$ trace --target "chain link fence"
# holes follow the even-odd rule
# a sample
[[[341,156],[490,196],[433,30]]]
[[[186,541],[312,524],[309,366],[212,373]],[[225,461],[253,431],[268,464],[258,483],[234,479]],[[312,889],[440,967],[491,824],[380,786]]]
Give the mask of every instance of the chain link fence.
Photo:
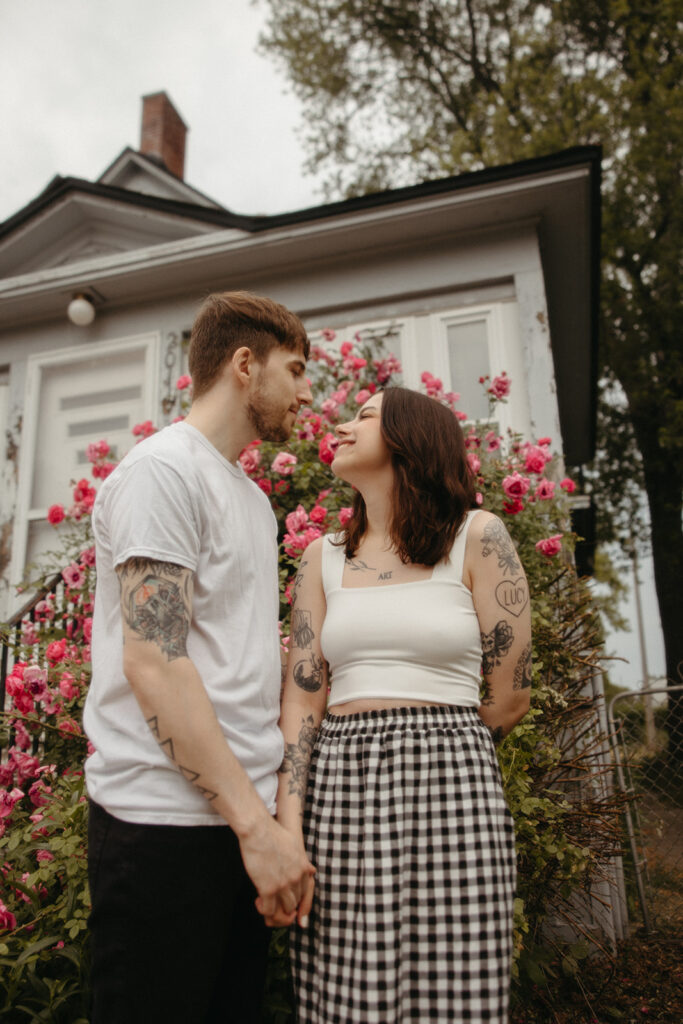
[[[647,933],[683,929],[683,684],[673,687],[660,687],[620,694],[610,700],[608,713],[611,736],[615,755],[617,784],[625,797],[624,818],[624,866],[630,919],[641,922]]]

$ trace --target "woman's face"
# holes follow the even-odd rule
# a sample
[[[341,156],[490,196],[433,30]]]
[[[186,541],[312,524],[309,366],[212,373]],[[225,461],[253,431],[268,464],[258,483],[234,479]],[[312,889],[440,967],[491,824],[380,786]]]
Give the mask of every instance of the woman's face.
[[[390,454],[381,432],[380,424],[382,393],[374,395],[362,406],[354,419],[346,423],[337,426],[336,431],[339,442],[331,467],[334,474],[349,483],[356,484],[366,477],[391,468]]]

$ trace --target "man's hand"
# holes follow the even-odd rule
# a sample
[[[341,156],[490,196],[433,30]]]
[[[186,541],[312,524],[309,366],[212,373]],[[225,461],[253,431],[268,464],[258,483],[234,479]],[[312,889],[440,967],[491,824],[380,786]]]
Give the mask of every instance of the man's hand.
[[[240,847],[244,865],[258,892],[256,907],[270,926],[284,926],[292,923],[300,906],[307,907],[305,914],[310,910],[312,900],[314,868],[302,847],[293,836],[272,818],[268,816],[261,819],[255,828],[240,837]],[[304,914],[302,908],[300,912],[300,921]]]

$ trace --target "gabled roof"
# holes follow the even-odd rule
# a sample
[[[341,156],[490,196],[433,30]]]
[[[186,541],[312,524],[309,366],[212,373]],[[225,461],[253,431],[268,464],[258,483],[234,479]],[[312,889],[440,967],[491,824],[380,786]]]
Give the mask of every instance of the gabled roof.
[[[126,147],[99,177],[98,183],[141,193],[193,204],[219,210],[225,210],[222,206],[199,191],[190,186],[186,182],[169,171],[162,160]]]
[[[103,308],[184,294],[199,295],[230,280],[247,282],[296,272],[303,285],[307,274],[340,274],[362,254],[372,272],[372,253],[404,252],[487,233],[515,232],[521,224],[535,226],[540,242],[565,455],[573,465],[590,460],[594,449],[600,237],[600,148],[588,146],[503,166],[273,216],[245,216],[214,206],[125,189],[113,184],[58,177],[31,203],[0,225],[0,327],[35,322],[62,315],[69,293],[93,288],[102,299]],[[60,263],[54,258],[49,270],[31,268],[29,253],[36,253],[49,228],[56,246],[58,219],[79,214],[83,222],[104,224],[119,231],[120,249],[87,253],[91,239]],[[115,178],[138,162],[125,159],[125,151],[104,174]],[[296,311],[308,315],[304,299]],[[24,245],[24,260],[13,263]]]

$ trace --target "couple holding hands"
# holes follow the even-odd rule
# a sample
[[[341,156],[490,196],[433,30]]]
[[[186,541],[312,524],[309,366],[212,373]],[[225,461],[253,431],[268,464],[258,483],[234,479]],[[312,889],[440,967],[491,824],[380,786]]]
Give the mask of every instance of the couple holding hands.
[[[239,466],[239,453],[253,440],[287,441],[301,405],[312,400],[305,370],[310,346],[301,320],[278,303],[240,291],[210,295],[195,318],[188,357],[194,396],[188,416],[137,445],[102,485],[93,512],[98,577],[92,643],[93,675],[83,721],[95,751],[85,764],[90,803],[89,872],[92,902],[92,1024],[175,1022],[186,1024],[251,1024],[260,1018],[270,926],[288,925],[299,1024],[397,1024],[404,1021],[507,1022],[515,871],[514,830],[503,795],[494,744],[522,718],[530,702],[530,608],[512,616],[496,597],[504,580],[526,583],[514,546],[500,520],[477,506],[461,428],[449,408],[406,388],[389,388],[370,397],[351,422],[340,424],[332,472],[355,487],[354,514],[339,535],[319,538],[304,551],[293,588],[290,650],[282,697],[279,667],[277,525],[267,498]]]

